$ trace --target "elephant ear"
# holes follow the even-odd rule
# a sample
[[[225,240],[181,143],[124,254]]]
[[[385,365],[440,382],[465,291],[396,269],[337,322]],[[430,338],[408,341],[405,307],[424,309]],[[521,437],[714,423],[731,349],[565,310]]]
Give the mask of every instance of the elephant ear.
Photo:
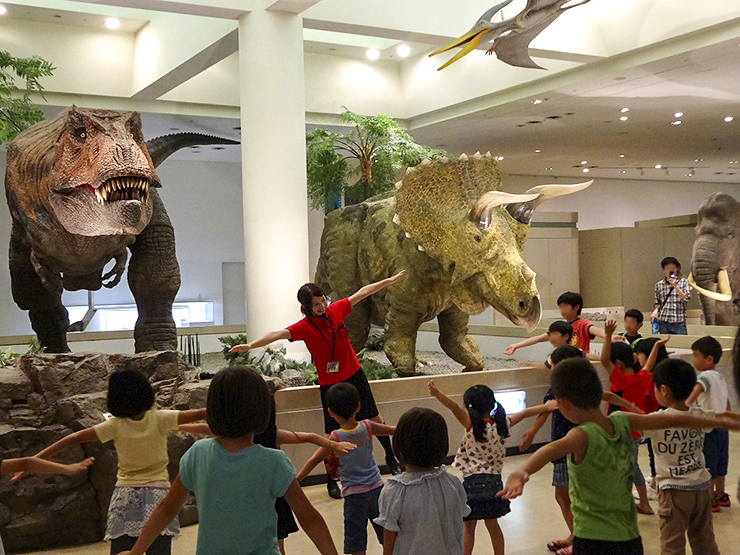
[[[444,262],[454,260],[454,252],[462,226],[474,225],[469,218],[471,209],[477,200],[487,192],[500,189],[501,177],[498,165],[488,152],[485,156],[478,153],[470,157],[464,154],[456,159],[443,158],[437,161],[424,160],[420,165],[408,169],[404,179],[396,184],[397,192],[395,197],[396,213],[394,220],[417,245],[435,259]]]

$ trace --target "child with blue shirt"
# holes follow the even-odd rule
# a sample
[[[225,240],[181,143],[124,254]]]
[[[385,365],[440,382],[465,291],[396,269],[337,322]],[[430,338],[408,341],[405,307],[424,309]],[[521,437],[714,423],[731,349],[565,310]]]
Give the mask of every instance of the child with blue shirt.
[[[337,553],[325,521],[308,500],[295,479],[295,469],[285,453],[254,444],[254,435],[267,427],[270,416],[271,396],[262,376],[249,368],[236,366],[224,369],[217,373],[210,386],[207,401],[207,420],[209,427],[217,437],[196,442],[180,461],[180,474],[175,480],[169,493],[151,515],[129,555],[142,555],[183,506],[190,490],[194,493],[199,509],[199,525],[196,555],[232,555],[238,553],[253,553],[263,555],[280,555],[277,536],[276,498],[284,496],[302,527],[322,555],[333,555]]]
[[[357,445],[355,449],[346,453],[338,452],[339,462],[338,468],[342,486],[341,494],[344,499],[344,554],[365,554],[367,547],[367,528],[368,520],[372,524],[379,542],[383,544],[383,529],[372,521],[379,516],[378,502],[383,485],[381,474],[373,455],[372,444],[373,435],[391,436],[396,428],[368,420],[357,422],[356,417],[361,408],[359,390],[350,383],[342,382],[329,387],[325,398],[328,411],[341,427],[331,433],[330,439],[337,442],[347,442]],[[320,448],[306,463],[297,476],[298,481],[308,475],[315,467],[333,453],[329,448]]]

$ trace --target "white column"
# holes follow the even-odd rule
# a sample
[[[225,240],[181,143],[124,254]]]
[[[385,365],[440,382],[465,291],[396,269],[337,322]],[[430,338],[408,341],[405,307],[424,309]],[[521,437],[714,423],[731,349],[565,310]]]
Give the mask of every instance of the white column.
[[[306,175],[303,34],[301,15],[257,9],[239,19],[239,47],[243,194],[247,327],[248,338],[254,339],[268,331],[284,328],[301,317],[296,297],[297,289],[309,279]],[[297,345],[291,348],[295,356],[304,351]]]

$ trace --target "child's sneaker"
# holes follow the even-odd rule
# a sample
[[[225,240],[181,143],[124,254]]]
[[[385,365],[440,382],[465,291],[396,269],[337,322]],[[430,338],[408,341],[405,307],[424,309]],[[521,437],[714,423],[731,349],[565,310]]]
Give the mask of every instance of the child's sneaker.
[[[729,495],[725,493],[717,499],[717,504],[721,507],[730,507],[731,503]]]
[[[720,508],[719,500],[715,498],[712,503],[711,511],[714,513],[717,513],[721,511],[721,506]]]

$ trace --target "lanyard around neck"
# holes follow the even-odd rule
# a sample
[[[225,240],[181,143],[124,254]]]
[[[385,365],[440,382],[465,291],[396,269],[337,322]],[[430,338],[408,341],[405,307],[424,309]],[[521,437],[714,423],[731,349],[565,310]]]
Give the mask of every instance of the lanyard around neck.
[[[336,361],[335,353],[336,347],[336,332],[333,325],[331,318],[328,314],[324,314],[332,335],[332,339],[331,344],[320,328],[316,324],[313,320],[313,317],[308,317],[309,322],[318,332],[328,347],[330,348],[332,357],[332,362]]]

